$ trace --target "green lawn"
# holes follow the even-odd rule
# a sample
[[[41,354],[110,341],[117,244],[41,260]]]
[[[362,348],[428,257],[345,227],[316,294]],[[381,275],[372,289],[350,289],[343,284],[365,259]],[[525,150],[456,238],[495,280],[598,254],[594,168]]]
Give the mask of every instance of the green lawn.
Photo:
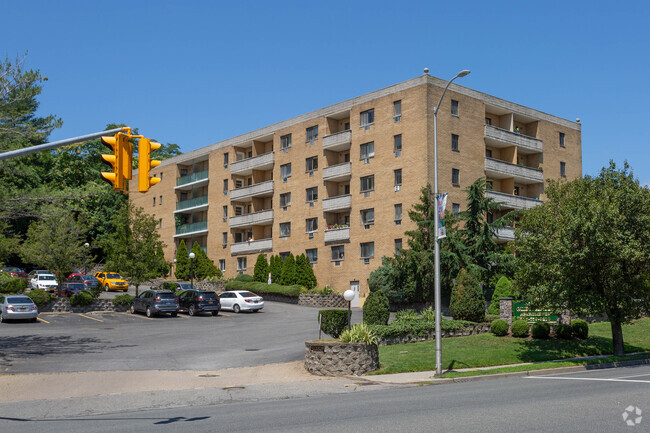
[[[442,369],[456,369],[544,361],[584,356],[612,354],[612,346],[610,325],[607,321],[589,325],[589,338],[585,340],[543,340],[521,339],[510,337],[496,337],[491,334],[484,334],[464,337],[442,338]],[[380,347],[379,352],[381,368],[377,373],[397,373],[402,372],[435,370],[435,341]],[[624,339],[626,352],[650,351],[650,318],[645,318],[623,326]]]

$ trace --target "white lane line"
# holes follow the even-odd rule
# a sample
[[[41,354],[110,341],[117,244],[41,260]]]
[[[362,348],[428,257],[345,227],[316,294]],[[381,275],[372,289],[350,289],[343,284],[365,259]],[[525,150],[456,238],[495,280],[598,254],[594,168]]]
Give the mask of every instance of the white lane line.
[[[650,373],[644,373],[646,374],[631,375],[629,376],[617,377],[617,379],[624,379],[637,377],[650,376]]]
[[[650,384],[650,380],[632,380],[612,378],[593,378],[571,377],[560,377],[538,376],[526,376],[526,378],[531,379],[545,379],[568,380],[573,380],[596,381],[602,381],[617,382],[640,383],[646,383]]]

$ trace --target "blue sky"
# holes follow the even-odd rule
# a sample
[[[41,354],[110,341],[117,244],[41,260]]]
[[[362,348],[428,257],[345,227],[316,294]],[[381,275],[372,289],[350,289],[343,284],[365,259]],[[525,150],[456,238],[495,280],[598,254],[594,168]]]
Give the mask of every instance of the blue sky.
[[[429,67],[431,75],[446,79],[465,68],[473,70],[459,84],[571,120],[582,119],[583,174],[596,174],[611,158],[620,164],[627,159],[642,184],[650,184],[650,79],[650,1],[533,1],[327,1],[270,2],[252,1],[220,2],[194,1],[59,1],[0,0],[0,55],[14,58],[29,50],[27,65],[50,77],[40,98],[40,113],[60,115],[65,125],[50,136],[52,141],[102,130],[107,123],[125,123],[158,140],[180,144],[182,151],[188,151],[421,75],[423,67]]]

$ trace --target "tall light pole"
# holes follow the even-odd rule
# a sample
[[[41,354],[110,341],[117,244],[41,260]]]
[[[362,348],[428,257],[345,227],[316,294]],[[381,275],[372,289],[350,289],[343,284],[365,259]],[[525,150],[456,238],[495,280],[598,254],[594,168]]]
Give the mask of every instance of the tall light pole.
[[[435,245],[435,284],[434,288],[435,294],[435,334],[436,376],[442,375],[441,352],[441,301],[440,278],[440,249],[438,233],[439,229],[438,188],[438,172],[437,149],[437,114],[442,101],[445,94],[450,85],[456,78],[463,77],[469,74],[470,70],[462,70],[448,82],[441,95],[439,102],[433,109],[434,123],[434,181],[435,213],[434,231]]]
[[[193,290],[193,261],[195,257],[195,253],[193,252],[192,251],[189,255],[189,257],[191,261],[191,287]]]

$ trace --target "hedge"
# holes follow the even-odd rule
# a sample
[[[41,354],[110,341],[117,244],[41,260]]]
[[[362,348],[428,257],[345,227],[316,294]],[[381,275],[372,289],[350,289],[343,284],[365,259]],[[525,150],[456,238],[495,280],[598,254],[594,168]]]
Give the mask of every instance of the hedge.
[[[421,320],[406,320],[402,321],[395,321],[387,325],[371,325],[370,329],[381,338],[408,335],[414,335],[420,337],[426,336],[431,332],[435,332],[435,321]],[[466,328],[475,323],[467,321],[441,319],[441,330],[456,330]]]
[[[21,293],[25,291],[28,283],[27,279],[23,278],[9,277],[11,276],[1,275],[0,282],[0,293],[11,294]]]
[[[505,336],[509,333],[508,332],[509,325],[507,321],[503,319],[498,319],[491,322],[490,331],[496,336],[503,337],[501,336]]]
[[[260,295],[265,294],[270,294],[296,298],[303,292],[302,287],[297,285],[289,286],[285,286],[273,283],[269,285],[270,284],[259,282],[246,282],[235,279],[225,285],[225,290],[248,290]]]
[[[328,309],[326,310],[319,310],[318,314],[320,325],[320,329],[327,334],[337,339],[341,333],[347,328],[348,322],[348,311],[344,309]]]
[[[75,307],[82,306],[80,307],[91,305],[95,299],[93,295],[88,291],[80,291],[70,297],[70,302],[71,306]]]
[[[55,297],[47,291],[40,289],[36,289],[26,293],[29,298],[30,297],[37,306],[44,306],[48,304]]]
[[[123,295],[118,295],[113,298],[112,302],[114,306],[124,305],[129,306],[134,297],[128,294],[121,294]]]

